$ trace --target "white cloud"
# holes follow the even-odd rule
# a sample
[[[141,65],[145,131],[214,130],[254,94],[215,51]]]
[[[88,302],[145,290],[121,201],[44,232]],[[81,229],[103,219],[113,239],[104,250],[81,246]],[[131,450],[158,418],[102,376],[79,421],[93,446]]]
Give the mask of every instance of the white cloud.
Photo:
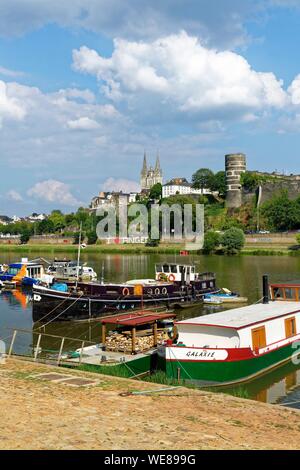
[[[62,205],[73,206],[78,206],[81,204],[73,195],[70,190],[70,186],[69,185],[59,181],[51,179],[42,181],[35,184],[32,188],[27,191],[28,196],[43,200],[52,203],[58,203]]]
[[[0,127],[4,119],[17,120],[21,120],[26,116],[26,111],[22,101],[15,96],[13,91],[14,87],[13,83],[6,84],[5,82],[0,80]]]
[[[5,67],[0,66],[0,75],[2,75],[13,78],[23,77],[25,75],[24,72],[18,71],[13,70],[5,68]]]
[[[102,190],[107,192],[112,191],[122,191],[125,193],[136,192],[140,191],[140,185],[136,182],[131,180],[123,179],[117,179],[110,177],[102,184]]]
[[[94,130],[99,128],[100,127],[99,123],[94,120],[87,117],[82,117],[80,118],[75,120],[71,120],[67,122],[68,127],[73,130],[84,130],[82,131],[90,130]]]
[[[299,105],[300,103],[300,74],[298,74],[292,82],[288,89],[288,93],[290,94],[291,101],[293,105]]]
[[[81,90],[83,89],[73,88],[69,88],[67,89],[62,89],[57,92],[57,97],[63,100],[65,99],[82,100],[83,102],[90,103],[94,103],[96,100],[95,94],[88,89]]]
[[[19,192],[18,192],[14,190],[11,190],[7,192],[7,198],[12,201],[19,202],[23,200],[23,199]]]
[[[115,99],[115,90],[118,90],[117,98],[127,99],[131,109],[141,109],[141,104],[148,97],[150,105],[156,113],[155,104],[162,109],[167,107],[168,111],[202,113],[206,117],[219,115],[224,116],[224,110],[234,118],[267,107],[281,108],[287,103],[286,93],[282,87],[283,83],[272,73],[256,72],[242,55],[228,51],[219,51],[205,47],[196,37],[189,36],[185,31],[179,34],[164,37],[151,42],[132,42],[118,38],[114,42],[114,50],[110,58],[106,58],[84,46],[73,52],[73,67],[78,71],[94,75],[105,84],[104,90],[108,98]]]

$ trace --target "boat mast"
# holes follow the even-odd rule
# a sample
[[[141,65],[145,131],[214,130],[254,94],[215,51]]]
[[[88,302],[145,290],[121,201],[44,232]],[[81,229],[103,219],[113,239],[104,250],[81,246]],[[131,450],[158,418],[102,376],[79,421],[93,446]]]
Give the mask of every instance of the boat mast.
[[[82,221],[80,224],[79,240],[78,249],[77,263],[76,278],[76,289],[78,284],[79,278],[79,273],[80,257],[81,247],[82,229]]]

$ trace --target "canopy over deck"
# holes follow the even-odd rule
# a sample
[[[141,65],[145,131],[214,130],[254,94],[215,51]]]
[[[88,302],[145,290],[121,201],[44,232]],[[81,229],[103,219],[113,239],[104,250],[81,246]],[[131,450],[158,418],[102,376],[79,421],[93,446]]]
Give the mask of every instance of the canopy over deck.
[[[100,322],[103,324],[109,324],[127,326],[135,327],[141,325],[149,324],[156,322],[160,320],[171,318],[175,318],[177,314],[171,313],[158,313],[150,311],[146,312],[141,311],[139,312],[129,313],[125,314],[117,315],[105,318]]]

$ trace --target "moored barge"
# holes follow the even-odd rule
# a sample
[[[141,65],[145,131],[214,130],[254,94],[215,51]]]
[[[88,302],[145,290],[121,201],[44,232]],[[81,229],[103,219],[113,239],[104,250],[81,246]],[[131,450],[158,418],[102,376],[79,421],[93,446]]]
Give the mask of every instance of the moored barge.
[[[114,312],[137,309],[154,305],[168,307],[175,303],[184,303],[200,301],[205,294],[219,291],[216,285],[216,277],[214,273],[197,273],[194,265],[172,264],[167,263],[162,265],[156,265],[156,274],[155,279],[134,279],[121,284],[90,282],[77,282],[61,284],[56,284],[52,286],[36,285],[33,289],[33,321],[53,321],[79,319],[87,319],[101,316]]]
[[[170,340],[162,349],[164,355],[167,376],[195,382],[201,385],[208,385],[227,384],[249,380],[289,360],[300,361],[300,284],[275,284],[270,286],[271,301],[269,301],[267,282],[265,278],[264,287],[264,302],[244,307],[181,321],[175,324],[178,334],[175,341]]]

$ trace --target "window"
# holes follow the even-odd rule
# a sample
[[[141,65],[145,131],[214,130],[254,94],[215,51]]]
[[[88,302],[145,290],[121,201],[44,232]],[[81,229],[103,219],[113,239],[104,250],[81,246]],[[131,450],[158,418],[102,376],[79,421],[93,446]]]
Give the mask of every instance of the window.
[[[294,288],[285,288],[285,294],[286,300],[296,300],[296,289]]]
[[[252,336],[252,342],[253,350],[258,350],[256,349],[264,348],[266,345],[266,335],[265,328],[263,325],[262,327],[256,328],[251,330]]]
[[[283,293],[283,289],[281,288],[277,287],[273,289],[273,296],[275,300],[278,299],[283,299],[284,297]]]
[[[169,273],[170,271],[170,266],[168,265],[164,265],[163,268],[163,272],[165,273]]]
[[[296,321],[295,317],[290,318],[286,319],[285,320],[285,330],[286,338],[288,338],[296,335]]]
[[[162,272],[162,265],[156,265],[156,272]]]
[[[171,265],[171,272],[173,273],[177,273],[177,265]]]

